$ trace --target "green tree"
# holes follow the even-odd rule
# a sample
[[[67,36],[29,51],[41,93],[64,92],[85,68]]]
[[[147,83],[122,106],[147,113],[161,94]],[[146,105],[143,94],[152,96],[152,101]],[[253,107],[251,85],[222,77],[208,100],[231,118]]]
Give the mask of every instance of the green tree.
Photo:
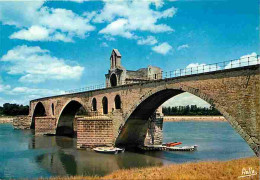
[[[195,105],[188,106],[190,105],[186,106],[170,107],[163,107],[163,111],[164,115],[221,115],[221,113],[216,109],[212,106],[208,107],[210,108],[204,107],[198,107]]]
[[[2,108],[1,106],[2,111],[1,109],[0,112],[0,113],[4,115],[12,116],[19,115],[28,115],[29,113],[29,106],[25,106],[16,104],[5,103]]]

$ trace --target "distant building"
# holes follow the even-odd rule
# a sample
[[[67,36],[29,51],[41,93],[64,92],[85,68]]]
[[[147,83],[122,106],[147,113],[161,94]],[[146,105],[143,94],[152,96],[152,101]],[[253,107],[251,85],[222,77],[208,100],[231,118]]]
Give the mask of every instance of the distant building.
[[[108,72],[109,73],[105,75],[106,79],[106,87],[112,87],[120,85],[135,83],[145,82],[146,81],[153,80],[162,79],[162,72],[161,68],[149,65],[147,68],[142,68],[138,70],[134,71],[130,70],[126,70],[121,64],[121,57],[122,57],[120,53],[117,49],[113,49],[110,58],[110,68]]]

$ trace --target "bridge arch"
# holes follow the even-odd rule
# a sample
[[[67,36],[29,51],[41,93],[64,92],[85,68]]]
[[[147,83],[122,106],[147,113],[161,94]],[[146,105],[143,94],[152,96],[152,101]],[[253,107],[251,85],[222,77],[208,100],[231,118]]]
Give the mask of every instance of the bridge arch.
[[[76,130],[74,124],[75,123],[74,121],[76,114],[79,110],[81,108],[83,108],[86,112],[86,107],[84,107],[83,103],[77,100],[69,100],[62,109],[60,113],[58,120],[57,118],[56,129],[56,135],[73,136],[77,135],[76,134]]]
[[[35,129],[35,117],[39,117],[46,116],[46,110],[42,102],[38,102],[35,106],[33,114],[30,128],[33,129]]]
[[[193,89],[186,86],[173,87],[169,87],[165,86],[161,86],[154,89],[145,94],[132,106],[128,112],[124,117],[124,122],[118,136],[116,140],[116,145],[130,146],[134,146],[143,145],[147,131],[147,127],[146,127],[149,117],[151,117],[158,107],[159,107],[165,102],[171,98],[182,93],[187,92],[197,96],[204,100],[217,109],[227,120],[236,131],[240,134],[234,126],[232,118],[228,114],[225,110],[218,105],[217,101],[207,94],[201,93],[199,89]]]

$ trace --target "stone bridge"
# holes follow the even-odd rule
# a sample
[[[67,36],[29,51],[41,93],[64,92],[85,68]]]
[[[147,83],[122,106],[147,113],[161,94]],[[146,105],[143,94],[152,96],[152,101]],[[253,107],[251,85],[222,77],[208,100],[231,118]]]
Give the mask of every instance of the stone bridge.
[[[155,80],[133,84],[128,84],[91,91],[54,96],[37,99],[30,101],[30,112],[27,118],[30,123],[31,128],[35,128],[35,134],[46,134],[71,135],[76,132],[77,136],[77,148],[85,148],[106,145],[129,146],[137,146],[151,143],[158,144],[162,142],[162,118],[151,118],[158,107],[160,107],[164,102],[173,97],[184,92],[188,92],[201,98],[216,108],[226,119],[241,137],[245,140],[255,153],[259,156],[259,129],[260,109],[259,105],[260,99],[260,75],[260,64],[242,67],[179,77]],[[74,117],[76,113],[82,106],[88,113]],[[151,137],[154,132],[154,138]]]

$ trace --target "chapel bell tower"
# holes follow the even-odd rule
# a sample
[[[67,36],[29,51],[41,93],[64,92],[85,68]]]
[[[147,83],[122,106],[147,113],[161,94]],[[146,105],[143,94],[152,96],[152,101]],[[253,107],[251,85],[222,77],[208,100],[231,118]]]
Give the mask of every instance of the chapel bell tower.
[[[110,68],[108,72],[109,73],[105,75],[106,77],[106,87],[116,87],[114,86],[122,85],[124,82],[124,75],[126,70],[125,69],[121,64],[121,56],[120,52],[116,49],[113,49],[110,58]]]
[[[110,69],[122,68],[121,67],[121,55],[117,49],[113,49],[113,50],[110,57]]]

